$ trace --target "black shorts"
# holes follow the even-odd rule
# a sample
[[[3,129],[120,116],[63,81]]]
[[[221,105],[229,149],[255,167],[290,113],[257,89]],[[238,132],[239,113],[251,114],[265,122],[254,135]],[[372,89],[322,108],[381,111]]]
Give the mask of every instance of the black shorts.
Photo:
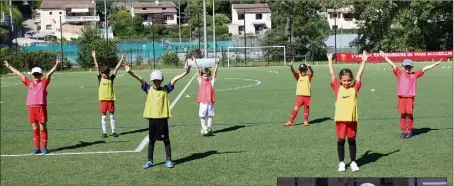
[[[168,118],[161,118],[159,119],[148,119],[149,123],[149,137],[150,141],[153,140],[153,139],[162,141],[163,140],[167,140],[169,139],[169,135]]]

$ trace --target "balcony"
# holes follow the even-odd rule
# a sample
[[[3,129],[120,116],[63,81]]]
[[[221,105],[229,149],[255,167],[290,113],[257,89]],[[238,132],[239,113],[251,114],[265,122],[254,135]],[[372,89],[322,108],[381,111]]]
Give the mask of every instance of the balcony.
[[[99,16],[66,16],[66,22],[98,22],[100,20]]]

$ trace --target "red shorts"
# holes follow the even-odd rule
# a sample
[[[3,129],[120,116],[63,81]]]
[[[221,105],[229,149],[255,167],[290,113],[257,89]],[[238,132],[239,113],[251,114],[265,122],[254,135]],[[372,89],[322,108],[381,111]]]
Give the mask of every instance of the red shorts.
[[[306,106],[310,106],[311,102],[311,97],[309,96],[305,96],[297,95],[296,101],[296,105],[294,105],[300,107],[304,105]]]
[[[29,113],[29,122],[32,123],[39,123],[43,124],[47,122],[47,106],[30,106],[28,107]]]
[[[114,113],[115,109],[115,107],[114,100],[101,100],[100,103],[100,109],[101,113],[105,113],[105,112],[109,111],[109,113]]]
[[[398,97],[398,112],[401,114],[413,114],[414,102],[414,97]]]
[[[336,121],[336,133],[338,138],[340,139],[344,139],[347,137],[350,139],[354,139],[356,138],[357,128],[357,122],[348,122]]]

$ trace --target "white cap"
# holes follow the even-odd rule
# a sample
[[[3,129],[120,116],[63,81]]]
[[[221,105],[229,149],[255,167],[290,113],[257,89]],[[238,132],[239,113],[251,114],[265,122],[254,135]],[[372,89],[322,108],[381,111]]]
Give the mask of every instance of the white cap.
[[[43,73],[42,69],[38,67],[34,67],[31,71],[32,75],[34,73],[38,73],[42,74]]]
[[[151,73],[150,77],[150,81],[157,80],[163,80],[163,75],[161,71],[157,70],[153,70]]]

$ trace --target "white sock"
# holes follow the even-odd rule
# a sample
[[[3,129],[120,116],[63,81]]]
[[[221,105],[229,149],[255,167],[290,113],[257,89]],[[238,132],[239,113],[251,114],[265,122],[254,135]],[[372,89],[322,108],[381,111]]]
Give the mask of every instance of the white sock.
[[[212,117],[208,117],[207,121],[209,129],[210,128],[212,128],[212,120],[213,118]]]
[[[101,119],[102,125],[102,129],[103,133],[106,133],[107,128],[106,124],[107,126],[106,116],[102,116],[102,121]]]
[[[110,121],[112,133],[115,133],[116,125],[116,123],[114,115],[111,114],[110,117]]]
[[[201,125],[204,130],[206,127],[206,117],[200,117],[201,119]]]

